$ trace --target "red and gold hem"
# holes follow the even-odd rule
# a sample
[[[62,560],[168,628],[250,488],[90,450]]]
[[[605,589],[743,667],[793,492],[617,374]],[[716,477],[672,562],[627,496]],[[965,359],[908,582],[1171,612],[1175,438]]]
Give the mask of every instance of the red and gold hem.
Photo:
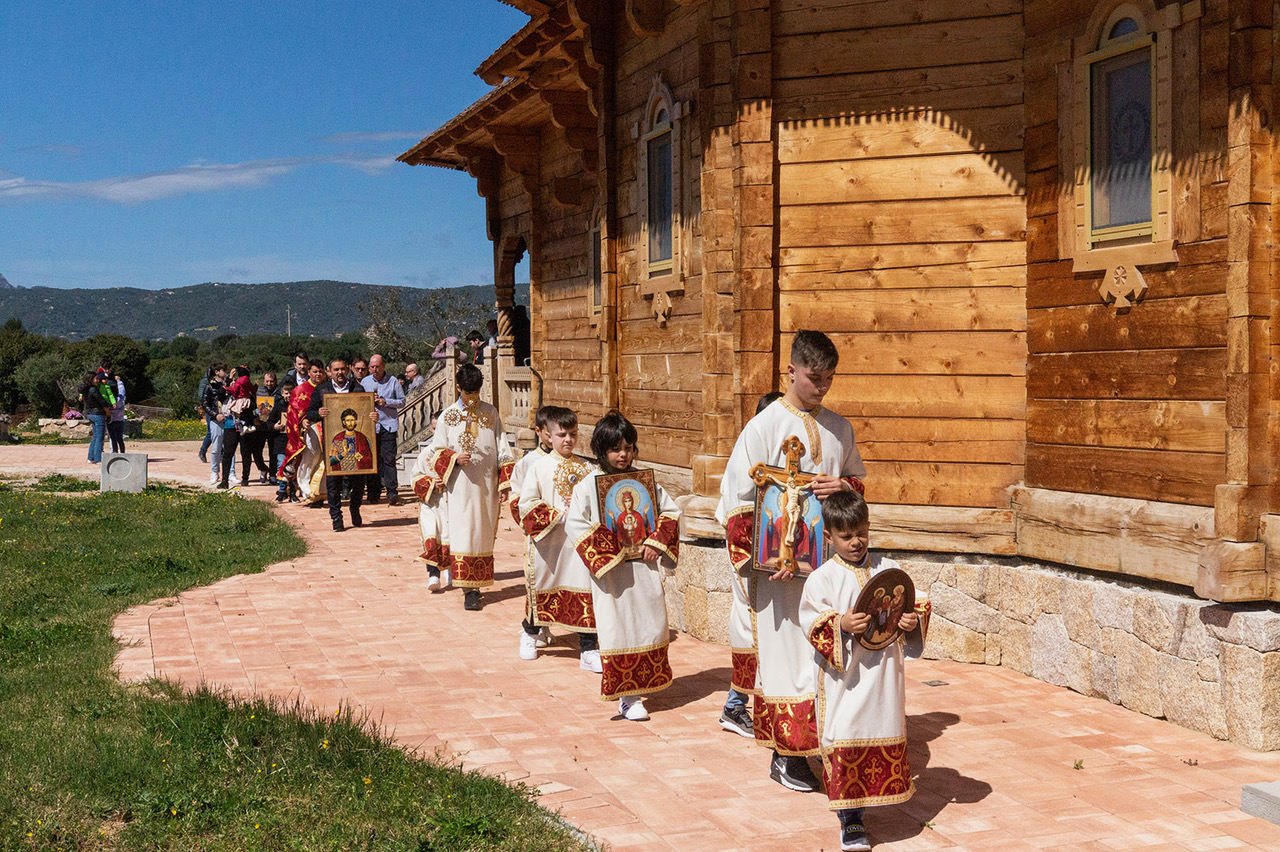
[[[416,479],[413,484],[413,490],[415,495],[421,502],[425,503],[429,501],[432,495],[440,485],[433,475],[427,474]]]
[[[865,485],[861,480],[853,476],[842,477],[842,480],[849,485],[851,489],[861,495],[865,495]]]
[[[758,694],[756,683],[758,660],[754,650],[731,649],[732,676],[731,681],[732,688],[738,692],[753,695]]]
[[[748,505],[740,507],[729,513],[726,523],[726,543],[732,565],[735,570],[742,570],[751,560],[754,520],[753,507]]]
[[[444,487],[453,471],[456,462],[457,454],[454,450],[446,447],[438,447],[433,450],[434,454],[430,462],[430,469],[429,474],[435,477],[440,487]]]
[[[536,542],[542,539],[559,521],[563,513],[554,509],[544,501],[540,501],[524,513],[520,522],[524,533]]]
[[[560,627],[577,632],[593,632],[597,629],[590,590],[553,589],[536,592],[536,603],[535,624]]]
[[[433,568],[449,567],[450,554],[448,544],[443,544],[437,536],[431,536],[423,541],[423,549],[418,559]]]
[[[521,525],[521,519],[519,511],[519,499],[518,496],[509,501],[509,508],[513,520],[517,525]]]
[[[451,580],[454,585],[464,588],[480,588],[494,585],[494,559],[493,555],[450,553],[449,560],[451,571]]]
[[[600,524],[594,524],[589,531],[581,536],[575,544],[575,549],[590,572],[597,577],[602,576],[622,561],[621,547],[612,531]]]
[[[510,481],[514,466],[514,462],[501,463],[499,467],[498,490],[510,490]]]
[[[839,741],[833,746],[822,749],[823,780],[831,810],[902,803],[910,799],[915,791],[911,776],[905,738],[859,743],[855,741]]]
[[[607,700],[630,695],[643,695],[658,692],[670,686],[673,676],[669,661],[667,643],[652,648],[614,652],[600,651],[603,671],[601,685],[601,699]]]
[[[844,673],[843,644],[839,623],[841,614],[834,610],[828,610],[819,615],[810,629],[808,639],[817,651],[835,671]]]
[[[753,723],[757,744],[771,747],[780,754],[794,756],[817,755],[820,751],[817,730],[815,701],[812,694],[795,699],[774,699],[757,694],[754,700]]]

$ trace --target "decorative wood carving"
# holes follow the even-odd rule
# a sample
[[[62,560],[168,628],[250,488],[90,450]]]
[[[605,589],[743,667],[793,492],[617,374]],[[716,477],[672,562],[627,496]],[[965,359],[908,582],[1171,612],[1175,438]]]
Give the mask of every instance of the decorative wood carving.
[[[582,204],[587,194],[588,189],[584,181],[574,178],[563,177],[553,179],[550,186],[552,202],[562,207],[577,207]]]
[[[491,132],[495,151],[503,157],[504,164],[513,172],[520,176],[525,190],[532,195],[537,191],[538,185],[540,150],[540,135],[525,128],[506,128],[492,127]]]
[[[1127,313],[1135,302],[1141,299],[1146,294],[1147,284],[1136,265],[1118,265],[1109,271],[1098,285],[1099,293],[1106,304],[1114,303],[1117,315]]]
[[[626,0],[625,9],[625,14],[628,25],[636,35],[652,37],[661,36],[665,28],[666,18],[666,3],[662,0]]]

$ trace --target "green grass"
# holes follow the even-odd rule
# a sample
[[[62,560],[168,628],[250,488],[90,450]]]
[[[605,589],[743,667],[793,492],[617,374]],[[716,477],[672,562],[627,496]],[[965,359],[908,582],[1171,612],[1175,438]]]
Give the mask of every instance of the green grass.
[[[116,646],[109,633],[112,616],[130,606],[303,554],[302,541],[258,501],[163,487],[145,493],[66,497],[21,490],[0,491],[0,850],[415,850],[566,850],[583,848],[568,830],[551,821],[526,789],[433,762],[410,758],[348,710],[320,719],[308,711],[262,700],[239,701],[206,691],[190,694],[158,680],[142,686],[122,686],[110,673]]]
[[[143,423],[141,440],[170,441],[179,441],[202,440],[208,431],[206,423],[203,419],[174,419],[170,420],[148,420]]]
[[[61,493],[98,491],[100,487],[100,482],[55,473],[43,477],[29,488],[33,491]]]

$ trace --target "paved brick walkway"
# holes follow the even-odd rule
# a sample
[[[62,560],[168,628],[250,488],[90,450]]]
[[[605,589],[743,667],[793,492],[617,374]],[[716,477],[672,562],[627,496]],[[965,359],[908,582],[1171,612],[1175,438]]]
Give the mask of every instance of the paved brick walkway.
[[[415,556],[414,509],[369,506],[366,528],[333,534],[325,511],[286,506],[280,512],[311,544],[308,557],[130,610],[117,619],[122,679],[160,675],[193,685],[203,680],[232,690],[301,698],[321,709],[351,702],[382,721],[406,748],[443,753],[464,764],[539,788],[543,803],[615,850],[838,850],[835,823],[821,796],[790,793],[767,779],[767,753],[715,725],[729,673],[727,650],[680,635],[672,646],[674,688],[647,701],[653,718],[643,725],[619,720],[615,705],[598,701],[598,678],[578,669],[576,647],[562,639],[532,663],[517,659],[517,627],[522,611],[519,536],[508,520],[498,535],[498,582],[481,613],[463,612],[460,591],[430,594]],[[1280,779],[1280,754],[1259,754],[998,668],[926,661],[908,666],[909,752],[919,789],[911,803],[870,812],[871,837],[880,850],[1149,850],[1280,849],[1280,828],[1238,811],[1241,784]],[[95,476],[80,447],[0,447],[0,472],[52,470]],[[208,481],[191,444],[137,444],[130,448],[151,453],[151,476],[197,483]],[[251,486],[248,496],[268,498],[271,489]]]

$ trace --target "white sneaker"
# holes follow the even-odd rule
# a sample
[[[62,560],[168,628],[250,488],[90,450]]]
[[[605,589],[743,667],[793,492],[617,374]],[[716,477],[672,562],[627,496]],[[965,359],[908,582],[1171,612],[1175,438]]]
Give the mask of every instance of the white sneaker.
[[[430,574],[427,583],[427,588],[432,591],[438,591],[441,587],[441,577],[437,574]]]
[[[551,643],[551,635],[548,627],[543,626],[535,638],[536,647],[541,648],[548,647]]]
[[[602,664],[600,654],[598,650],[589,650],[580,652],[580,668],[598,674],[602,674]]]
[[[649,715],[644,705],[641,697],[635,696],[625,696],[620,699],[619,706],[619,713],[626,719],[632,721],[644,721],[649,719]]]
[[[441,583],[441,590],[451,587],[451,569],[444,569],[440,571]]]
[[[538,649],[536,645],[535,636],[529,634],[522,628],[520,628],[519,653],[520,660],[533,660],[537,658],[538,654]]]

